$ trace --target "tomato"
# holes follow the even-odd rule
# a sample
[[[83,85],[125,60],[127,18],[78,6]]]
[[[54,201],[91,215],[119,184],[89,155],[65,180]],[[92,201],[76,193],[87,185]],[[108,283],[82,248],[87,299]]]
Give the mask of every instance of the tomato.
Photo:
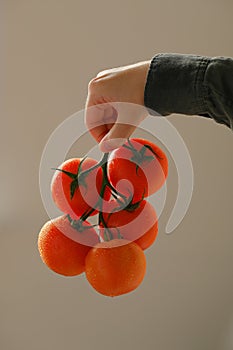
[[[59,274],[66,276],[71,276],[78,275],[84,272],[85,266],[85,258],[90,249],[99,242],[99,238],[95,230],[90,225],[88,222],[84,222],[83,227],[84,227],[83,231],[79,230],[73,228],[66,216],[61,216],[46,223],[42,228],[39,234],[38,241],[38,247],[40,255],[43,261],[50,269]]]
[[[168,161],[164,152],[155,144],[147,140],[137,138],[133,138],[128,141],[122,146],[111,152],[108,162],[108,176],[111,184],[121,193],[128,197],[132,196],[132,202],[134,203],[139,201],[143,198],[148,196],[154,193],[160,189],[166,180],[168,173]]]
[[[150,247],[154,242],[157,236],[158,232],[158,221],[155,209],[148,201],[144,200],[139,204],[137,206],[135,209],[131,208],[131,210],[126,208],[122,210],[118,210],[119,206],[115,200],[111,200],[111,205],[112,213],[107,212],[103,214],[103,220],[108,229],[104,229],[103,222],[100,226],[100,235],[102,239],[106,239],[117,238],[121,237],[126,240],[133,241],[136,243],[144,250]]]
[[[82,181],[78,183],[72,176],[86,170],[97,164],[97,161],[91,158],[74,158],[66,161],[58,168],[71,174],[71,175],[58,170],[56,171],[52,180],[51,187],[52,196],[55,203],[62,212],[70,215],[71,217],[76,218],[88,211],[96,205],[99,198],[103,177],[101,168],[95,169],[91,171],[85,176],[83,177]],[[109,191],[105,191],[105,199],[110,197]],[[96,210],[91,213],[91,215],[96,214]],[[73,195],[72,197],[71,191],[73,191]]]
[[[100,293],[107,296],[118,296],[132,291],[138,287],[143,280],[146,270],[146,259],[143,251],[136,243],[125,240],[114,239],[108,242],[102,242],[98,244],[90,250],[86,257],[86,264],[85,271],[87,279],[93,288]]]

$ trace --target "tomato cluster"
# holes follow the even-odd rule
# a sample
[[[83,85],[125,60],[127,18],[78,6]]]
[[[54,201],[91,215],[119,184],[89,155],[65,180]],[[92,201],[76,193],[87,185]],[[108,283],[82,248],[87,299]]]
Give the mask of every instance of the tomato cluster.
[[[110,153],[105,153],[99,164],[96,160],[86,157],[67,160],[57,169],[52,180],[51,189],[53,199],[58,208],[65,214],[46,223],[39,232],[38,245],[40,255],[44,263],[52,270],[59,274],[66,276],[72,276],[79,275],[84,272],[88,281],[95,290],[107,296],[117,296],[131,291],[137,288],[142,281],[146,271],[146,260],[144,251],[151,246],[157,237],[158,229],[158,221],[155,209],[145,198],[159,190],[166,180],[168,172],[168,161],[166,155],[158,146],[147,140],[134,138],[128,139],[125,144]],[[89,216],[97,216],[97,223],[93,225],[88,221]]]

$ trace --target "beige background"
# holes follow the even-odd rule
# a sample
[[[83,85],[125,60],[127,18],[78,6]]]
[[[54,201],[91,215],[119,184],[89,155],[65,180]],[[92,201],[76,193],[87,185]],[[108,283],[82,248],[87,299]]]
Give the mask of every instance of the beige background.
[[[81,349],[101,349],[218,350],[233,350],[233,272],[232,187],[233,169],[232,154],[233,138],[230,130],[211,121],[197,117],[173,116],[169,118],[182,136],[190,152],[195,172],[195,185],[192,201],[187,215],[173,234],[169,237],[163,232],[173,206],[177,189],[177,176],[171,156],[167,203],[160,219],[160,232],[156,244],[146,252],[148,265],[146,278],[140,287],[133,293],[114,299],[109,299],[93,291],[83,276],[78,278],[63,278],[49,271],[42,263],[38,255],[36,243],[39,230],[48,217],[43,207],[39,191],[38,176],[40,158],[46,142],[53,130],[67,117],[84,107],[88,81],[100,70],[151,58],[157,52],[170,52],[191,53],[213,56],[233,56],[232,36],[233,32],[233,3],[229,0],[185,0],[124,1],[26,0],[1,0],[1,121],[0,242],[1,246],[0,263],[1,278],[0,297],[0,350]],[[84,144],[77,152],[82,153],[89,144]]]

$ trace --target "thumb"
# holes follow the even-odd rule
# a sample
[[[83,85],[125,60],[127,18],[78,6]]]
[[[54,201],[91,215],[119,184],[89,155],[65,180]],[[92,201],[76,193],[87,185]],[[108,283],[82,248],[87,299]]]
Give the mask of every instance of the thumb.
[[[146,116],[147,114],[144,106],[136,105],[128,103],[111,103],[117,111],[118,116],[116,121],[108,132],[101,141],[99,145],[101,151],[105,153],[105,152],[109,152],[121,146],[131,135],[137,127]]]
[[[105,153],[109,152],[119,147],[125,143],[127,139],[128,138],[129,138],[137,126],[126,124],[115,123],[108,133],[107,133],[101,141],[99,145],[101,151]]]

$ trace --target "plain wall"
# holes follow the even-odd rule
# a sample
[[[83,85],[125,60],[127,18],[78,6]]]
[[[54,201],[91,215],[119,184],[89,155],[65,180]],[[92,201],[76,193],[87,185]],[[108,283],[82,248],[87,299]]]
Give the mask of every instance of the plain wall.
[[[177,190],[177,175],[171,154],[166,205],[160,219],[159,235],[156,242],[147,252],[147,274],[141,286],[133,293],[114,299],[104,297],[91,289],[84,277],[66,278],[49,271],[41,261],[37,249],[37,236],[41,226],[49,219],[41,199],[39,187],[39,165],[43,149],[53,130],[64,120],[75,112],[84,108],[88,82],[101,70],[152,58],[156,53],[163,52],[190,53],[211,56],[233,56],[232,36],[233,32],[233,2],[229,0],[200,0],[112,1],[38,0],[1,0],[1,99],[0,110],[1,116],[0,242],[1,246],[0,263],[1,279],[0,348],[4,350],[79,349],[100,349],[219,350],[233,350],[233,287],[232,268],[233,264],[232,195],[233,162],[232,155],[233,140],[231,131],[224,126],[203,118],[174,115],[168,118],[183,138],[189,151],[193,164],[195,179],[192,201],[185,217],[172,235],[165,235],[165,227],[175,201]],[[90,143],[87,139],[77,151],[77,156],[86,151]]]

